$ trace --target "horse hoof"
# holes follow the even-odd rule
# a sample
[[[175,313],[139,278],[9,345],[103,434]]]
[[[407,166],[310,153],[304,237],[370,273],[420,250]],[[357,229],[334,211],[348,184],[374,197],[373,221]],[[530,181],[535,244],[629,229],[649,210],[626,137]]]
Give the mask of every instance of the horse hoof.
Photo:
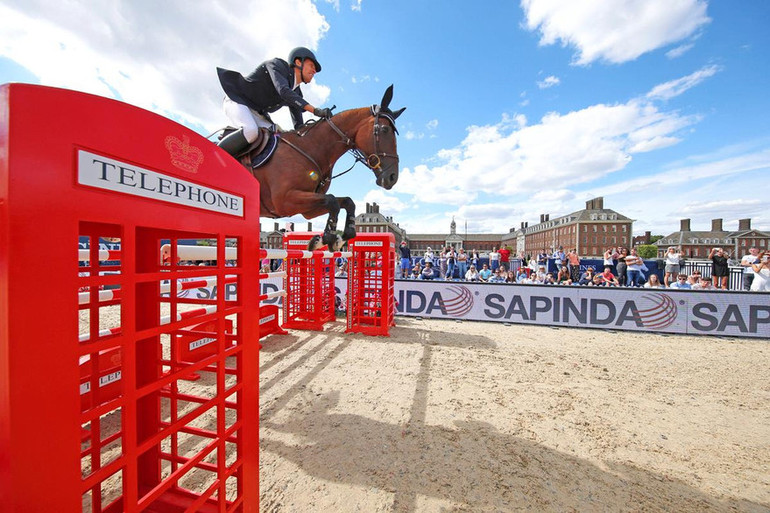
[[[332,252],[336,252],[340,250],[344,244],[345,240],[338,235],[336,235],[336,239],[335,240],[330,247]]]
[[[308,243],[307,250],[310,251],[315,251],[319,249],[322,245],[321,238],[322,237],[318,235],[314,235],[309,241]]]
[[[342,239],[343,238],[345,240],[349,240],[355,237],[356,233],[355,229],[351,228],[352,229],[346,229],[343,233]]]

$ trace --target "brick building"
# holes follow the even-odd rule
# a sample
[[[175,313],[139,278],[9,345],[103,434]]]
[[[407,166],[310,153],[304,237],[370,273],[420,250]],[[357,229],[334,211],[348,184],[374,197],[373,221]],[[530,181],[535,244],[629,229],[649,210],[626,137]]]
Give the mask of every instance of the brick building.
[[[381,214],[377,203],[366,203],[365,213],[358,214],[355,219],[357,233],[393,233],[396,240],[397,245],[406,238],[406,231],[400,227],[399,224],[394,222],[392,217]]]
[[[603,197],[598,197],[586,202],[586,208],[567,215],[550,219],[550,214],[541,214],[539,223],[531,226],[527,223],[522,223],[520,228],[512,230],[502,238],[503,243],[516,248],[517,252],[533,255],[543,251],[550,253],[561,246],[566,251],[575,248],[581,257],[594,258],[601,258],[606,248],[622,246],[629,247],[632,242],[633,220],[613,210],[604,208]]]
[[[672,246],[680,248],[683,255],[690,258],[707,258],[711,249],[715,247],[722,247],[732,259],[739,259],[748,252],[748,247],[755,246],[762,251],[770,249],[770,233],[759,231],[751,228],[751,219],[742,219],[738,221],[738,229],[734,231],[723,230],[723,219],[713,219],[711,229],[707,231],[691,231],[691,219],[681,219],[680,224],[680,230],[664,237],[655,243],[658,247],[658,256],[662,258],[668,247]]]

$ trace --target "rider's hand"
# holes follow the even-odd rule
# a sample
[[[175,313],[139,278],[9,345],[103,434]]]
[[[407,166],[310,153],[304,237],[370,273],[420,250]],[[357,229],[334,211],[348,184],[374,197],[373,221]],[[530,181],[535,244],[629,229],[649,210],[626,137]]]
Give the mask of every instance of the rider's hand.
[[[332,113],[331,109],[327,108],[314,108],[313,113],[316,116],[322,118],[328,118],[332,117]]]

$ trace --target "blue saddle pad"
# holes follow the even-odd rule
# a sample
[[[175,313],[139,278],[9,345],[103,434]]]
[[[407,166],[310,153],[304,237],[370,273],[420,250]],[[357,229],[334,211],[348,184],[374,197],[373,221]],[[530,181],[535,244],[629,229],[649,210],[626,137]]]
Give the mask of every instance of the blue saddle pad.
[[[272,156],[276,149],[278,145],[279,139],[279,134],[271,134],[268,142],[264,149],[257,155],[251,157],[252,166],[251,164],[252,169],[255,169],[265,164]]]

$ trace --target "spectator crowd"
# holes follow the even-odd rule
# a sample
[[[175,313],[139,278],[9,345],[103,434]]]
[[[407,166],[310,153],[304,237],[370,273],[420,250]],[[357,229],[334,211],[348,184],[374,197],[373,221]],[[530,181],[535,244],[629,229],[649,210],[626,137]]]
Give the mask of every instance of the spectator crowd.
[[[494,248],[482,259],[477,251],[466,252],[463,248],[456,249],[450,246],[434,251],[429,246],[421,257],[414,258],[406,242],[402,242],[400,248],[400,269],[397,274],[403,279],[468,281],[472,282],[586,286],[664,288],[699,290],[727,289],[729,274],[728,253],[721,248],[713,248],[708,257],[711,262],[711,276],[705,279],[697,268],[689,274],[684,273],[682,253],[675,247],[669,247],[663,259],[664,268],[658,270],[660,275],[650,270],[634,248],[629,249],[624,247],[610,248],[605,251],[602,266],[582,265],[576,248],[565,253],[561,246],[550,254],[544,251],[536,255],[520,254],[514,258],[509,247]],[[743,290],[770,291],[770,250],[762,253],[753,246],[740,262],[743,272]],[[553,261],[556,271],[549,271],[549,261]]]

